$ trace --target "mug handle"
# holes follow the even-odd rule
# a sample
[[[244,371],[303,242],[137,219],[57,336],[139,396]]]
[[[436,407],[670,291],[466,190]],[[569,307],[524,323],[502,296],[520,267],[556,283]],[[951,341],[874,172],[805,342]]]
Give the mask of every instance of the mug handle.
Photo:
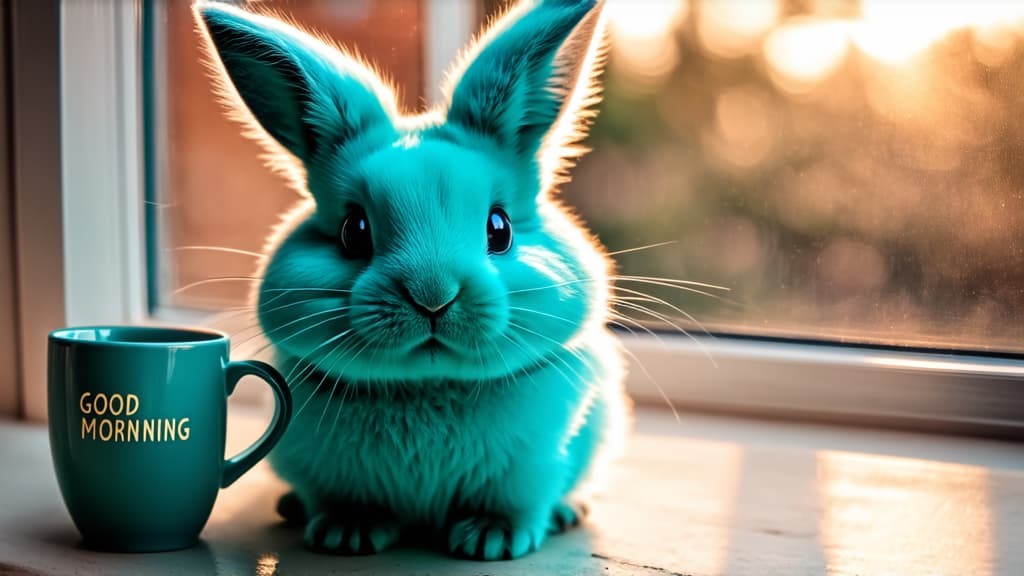
[[[275,397],[275,411],[269,427],[257,441],[241,453],[225,461],[221,483],[221,488],[227,488],[259,461],[275,446],[285,432],[291,418],[292,410],[292,400],[290,391],[285,380],[278,371],[268,364],[256,360],[230,361],[226,367],[226,387],[228,396],[233,393],[239,380],[246,375],[254,375],[265,381],[270,387]]]

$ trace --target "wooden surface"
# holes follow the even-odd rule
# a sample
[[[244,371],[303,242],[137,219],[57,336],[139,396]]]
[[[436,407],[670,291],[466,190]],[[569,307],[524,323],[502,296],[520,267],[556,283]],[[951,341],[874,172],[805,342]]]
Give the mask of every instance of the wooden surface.
[[[377,557],[339,558],[311,554],[302,547],[300,533],[280,525],[273,512],[276,497],[286,489],[263,464],[221,494],[200,546],[183,552],[149,555],[100,554],[80,549],[55,485],[44,428],[0,422],[0,573],[57,574],[439,574],[450,575],[591,574],[785,576],[820,575],[979,576],[1024,574],[1024,445],[945,437],[684,415],[681,424],[662,412],[642,411],[625,461],[587,528],[550,539],[540,552],[519,561],[485,564],[453,560],[429,550],[398,548]],[[234,413],[230,443],[236,449],[261,432],[259,419]]]

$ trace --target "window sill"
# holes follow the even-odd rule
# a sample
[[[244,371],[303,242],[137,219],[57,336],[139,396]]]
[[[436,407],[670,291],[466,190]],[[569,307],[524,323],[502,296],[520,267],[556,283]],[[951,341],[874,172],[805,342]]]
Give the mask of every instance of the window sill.
[[[148,555],[108,555],[82,550],[59,497],[43,426],[0,421],[0,458],[8,470],[0,479],[0,567],[14,573],[138,574],[143,573],[320,573],[345,568],[355,573],[372,573],[519,574],[777,574],[1023,574],[1024,550],[1015,545],[1024,535],[1024,445],[985,440],[684,414],[680,423],[663,411],[641,408],[626,459],[587,528],[549,539],[541,551],[520,561],[486,565],[452,560],[431,551],[399,548],[377,557],[330,558],[309,553],[301,546],[301,533],[281,526],[273,510],[277,496],[287,489],[263,463],[220,496],[200,546],[182,552]],[[233,410],[229,448],[237,449],[259,434],[263,423],[259,413]]]

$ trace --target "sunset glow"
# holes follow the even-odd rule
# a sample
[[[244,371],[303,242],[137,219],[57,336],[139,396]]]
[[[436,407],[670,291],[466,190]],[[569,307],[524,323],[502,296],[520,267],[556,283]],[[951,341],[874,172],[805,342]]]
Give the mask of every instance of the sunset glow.
[[[997,59],[1004,55],[1008,30],[1024,25],[1024,2],[940,3],[928,5],[887,0],[860,0],[861,17],[853,19],[803,17],[782,22],[779,2],[749,2],[742,0],[705,0],[699,4],[699,10],[692,10],[688,0],[609,0],[608,14],[614,47],[624,69],[641,78],[660,78],[676,65],[679,53],[671,35],[692,14],[696,18],[697,34],[703,48],[716,56],[734,58],[756,52],[760,49],[776,83],[787,92],[804,92],[827,77],[841,65],[852,47],[876,62],[889,66],[905,66],[942,39],[957,30],[970,29],[981,42],[982,58]]]
[[[779,14],[779,4],[772,2],[750,2],[746,0],[716,0],[702,2],[698,26],[698,34],[703,45],[710,52],[721,57],[735,57],[740,56],[757,46],[763,37],[777,21]]]
[[[848,52],[849,42],[842,23],[806,21],[787,24],[775,29],[767,38],[764,45],[765,58],[771,69],[774,79],[782,88],[792,92],[800,92],[827,76],[841,65]]]
[[[854,23],[851,28],[851,39],[866,54],[880,61],[890,64],[902,64],[925,50],[934,43],[955,30],[969,28],[984,29],[1024,23],[1024,4],[1011,2],[965,3],[934,3],[923,9],[920,4],[894,2],[883,0],[862,0],[863,20]]]
[[[624,0],[608,0],[607,11],[613,44],[617,57],[615,61],[620,70],[634,78],[643,86],[653,86],[674,68],[678,60],[678,53],[672,35],[688,14],[688,3],[684,0],[666,0],[643,2]]]
[[[624,40],[634,40],[639,38],[662,37],[672,32],[677,24],[686,17],[688,10],[688,4],[686,0],[662,0],[637,2],[629,0],[609,0],[606,9],[612,34],[617,38]]]

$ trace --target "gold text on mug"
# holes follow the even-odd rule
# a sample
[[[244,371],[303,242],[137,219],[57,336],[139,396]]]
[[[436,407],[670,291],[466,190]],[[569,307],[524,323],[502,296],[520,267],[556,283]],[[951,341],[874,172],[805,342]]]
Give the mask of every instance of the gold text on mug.
[[[79,406],[82,413],[81,428],[81,438],[109,442],[163,442],[186,441],[191,437],[190,418],[129,418],[139,411],[140,400],[137,394],[110,394],[86,392],[80,396]]]

